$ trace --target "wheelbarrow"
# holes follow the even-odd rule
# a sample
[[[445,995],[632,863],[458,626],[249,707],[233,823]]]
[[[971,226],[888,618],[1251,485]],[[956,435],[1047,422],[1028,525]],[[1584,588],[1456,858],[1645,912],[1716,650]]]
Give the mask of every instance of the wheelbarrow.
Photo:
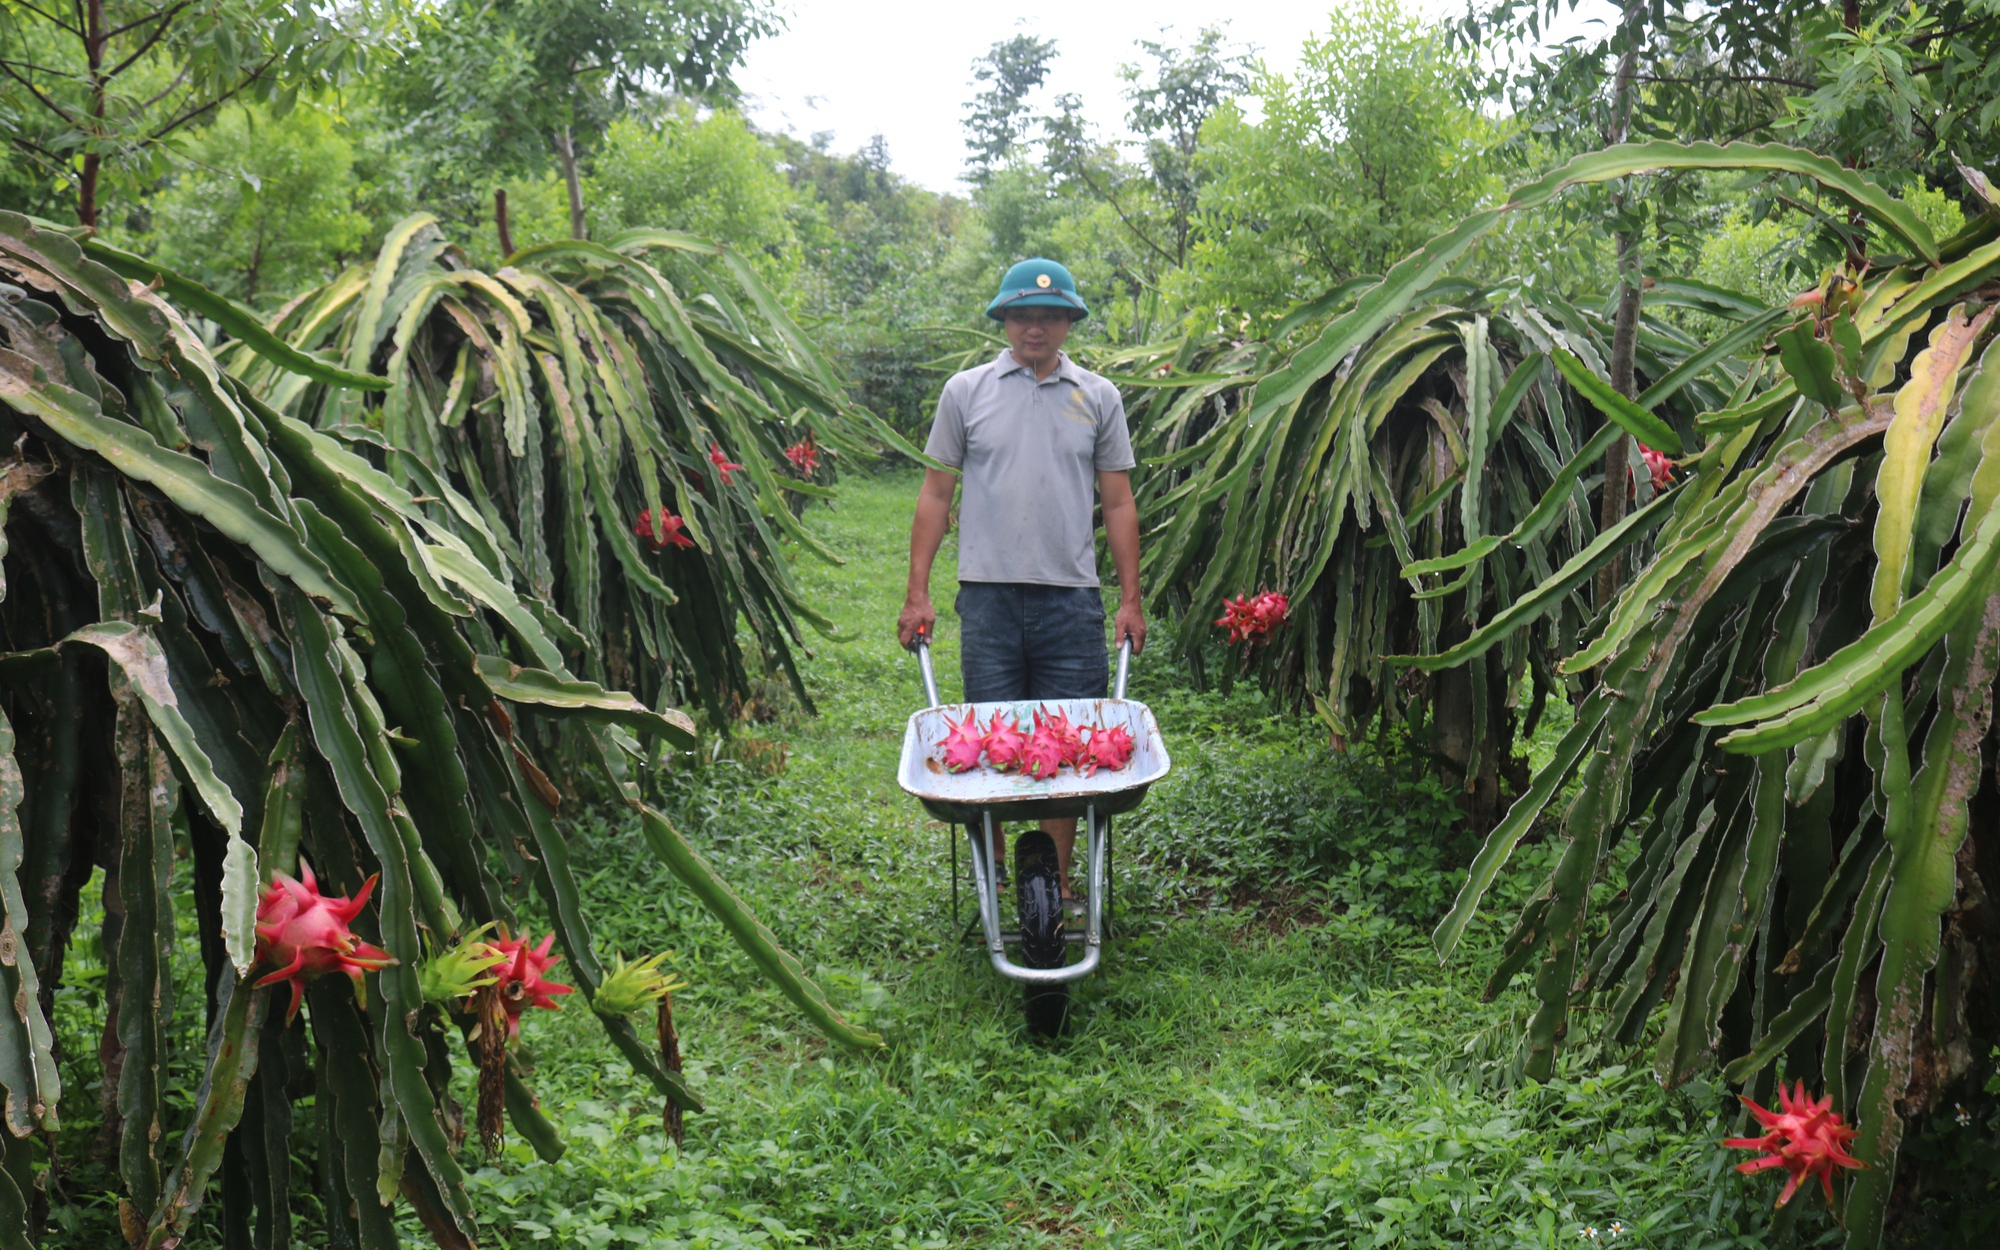
[[[1045,1037],[1059,1033],[1067,1016],[1069,983],[1091,975],[1099,967],[1110,914],[1112,817],[1137,808],[1149,787],[1169,772],[1171,762],[1154,717],[1145,704],[1124,698],[1131,659],[1130,640],[1120,641],[1113,698],[941,704],[927,638],[920,635],[914,645],[930,706],[908,717],[897,782],[937,819],[963,829],[970,846],[970,863],[984,945],[996,972],[1023,985],[1027,1024]],[[1135,746],[1126,768],[1083,776],[1067,768],[1044,780],[984,767],[957,774],[946,771],[936,746],[947,733],[947,721],[974,715],[985,725],[999,712],[1025,727],[1036,712],[1062,712],[1077,726],[1124,726]],[[998,875],[991,851],[994,829],[1001,823],[1080,817],[1088,851],[1086,919],[1079,934],[1068,923],[1053,839],[1032,827],[1017,838],[1015,885],[1018,927],[1004,931]],[[954,924],[957,919],[957,856],[953,855]],[[1082,946],[1082,958],[1068,962],[1072,945]],[[1008,958],[1008,947],[1019,947],[1020,962]]]

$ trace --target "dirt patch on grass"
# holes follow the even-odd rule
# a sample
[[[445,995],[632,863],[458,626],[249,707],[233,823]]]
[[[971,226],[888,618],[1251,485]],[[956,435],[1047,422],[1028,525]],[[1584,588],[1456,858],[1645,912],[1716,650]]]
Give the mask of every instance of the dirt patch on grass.
[[[1051,1203],[1031,1211],[1023,1211],[1019,1203],[1009,1201],[1002,1204],[1002,1209],[1008,1212],[1012,1222],[1034,1230],[1065,1245],[1086,1245],[1091,1234],[1089,1229],[1075,1222],[1073,1210],[1068,1204]]]

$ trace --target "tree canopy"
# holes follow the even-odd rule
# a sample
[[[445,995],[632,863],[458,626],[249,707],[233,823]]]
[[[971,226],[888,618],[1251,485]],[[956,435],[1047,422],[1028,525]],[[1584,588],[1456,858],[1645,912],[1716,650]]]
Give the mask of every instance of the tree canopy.
[[[98,0],[66,6],[25,0],[4,0],[0,5],[0,120],[21,168],[16,185],[38,206],[54,193],[74,195],[74,215],[83,225],[97,225],[106,203],[106,174],[142,182],[171,168],[163,149],[219,119],[219,110],[230,101],[271,103],[282,113],[303,92],[339,84],[365,68],[370,36],[333,13],[300,0]]]

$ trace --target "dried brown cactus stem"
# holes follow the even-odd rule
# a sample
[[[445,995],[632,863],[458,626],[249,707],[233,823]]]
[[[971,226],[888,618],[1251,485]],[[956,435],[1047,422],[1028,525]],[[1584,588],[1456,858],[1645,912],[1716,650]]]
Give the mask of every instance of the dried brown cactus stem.
[[[662,1064],[667,1071],[679,1074],[683,1069],[677,1034],[672,1019],[672,993],[667,991],[660,997],[656,1010],[656,1028]],[[683,1108],[670,1096],[664,1102],[664,1128],[677,1147],[683,1144],[684,1136]]]
[[[497,984],[480,987],[469,1000],[476,1025],[469,1039],[478,1071],[475,1123],[482,1149],[490,1156],[498,1153],[504,1137],[505,1087],[507,1068],[506,1048],[509,1017],[504,1005],[501,987]]]

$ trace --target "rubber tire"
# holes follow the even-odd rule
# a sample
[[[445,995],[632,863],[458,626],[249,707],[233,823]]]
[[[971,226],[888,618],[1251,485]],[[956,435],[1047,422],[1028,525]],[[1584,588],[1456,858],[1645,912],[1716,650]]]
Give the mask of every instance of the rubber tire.
[[[1034,828],[1020,835],[1016,843],[1016,887],[1021,936],[1022,965],[1032,968],[1060,968],[1068,962],[1067,944],[1064,939],[1067,916],[1061,893],[1059,863],[1053,841],[1046,832]],[[1069,998],[1067,982],[1050,985],[1024,984],[1024,1009],[1029,1029],[1042,1037],[1055,1037],[1061,1033],[1067,1018]]]

